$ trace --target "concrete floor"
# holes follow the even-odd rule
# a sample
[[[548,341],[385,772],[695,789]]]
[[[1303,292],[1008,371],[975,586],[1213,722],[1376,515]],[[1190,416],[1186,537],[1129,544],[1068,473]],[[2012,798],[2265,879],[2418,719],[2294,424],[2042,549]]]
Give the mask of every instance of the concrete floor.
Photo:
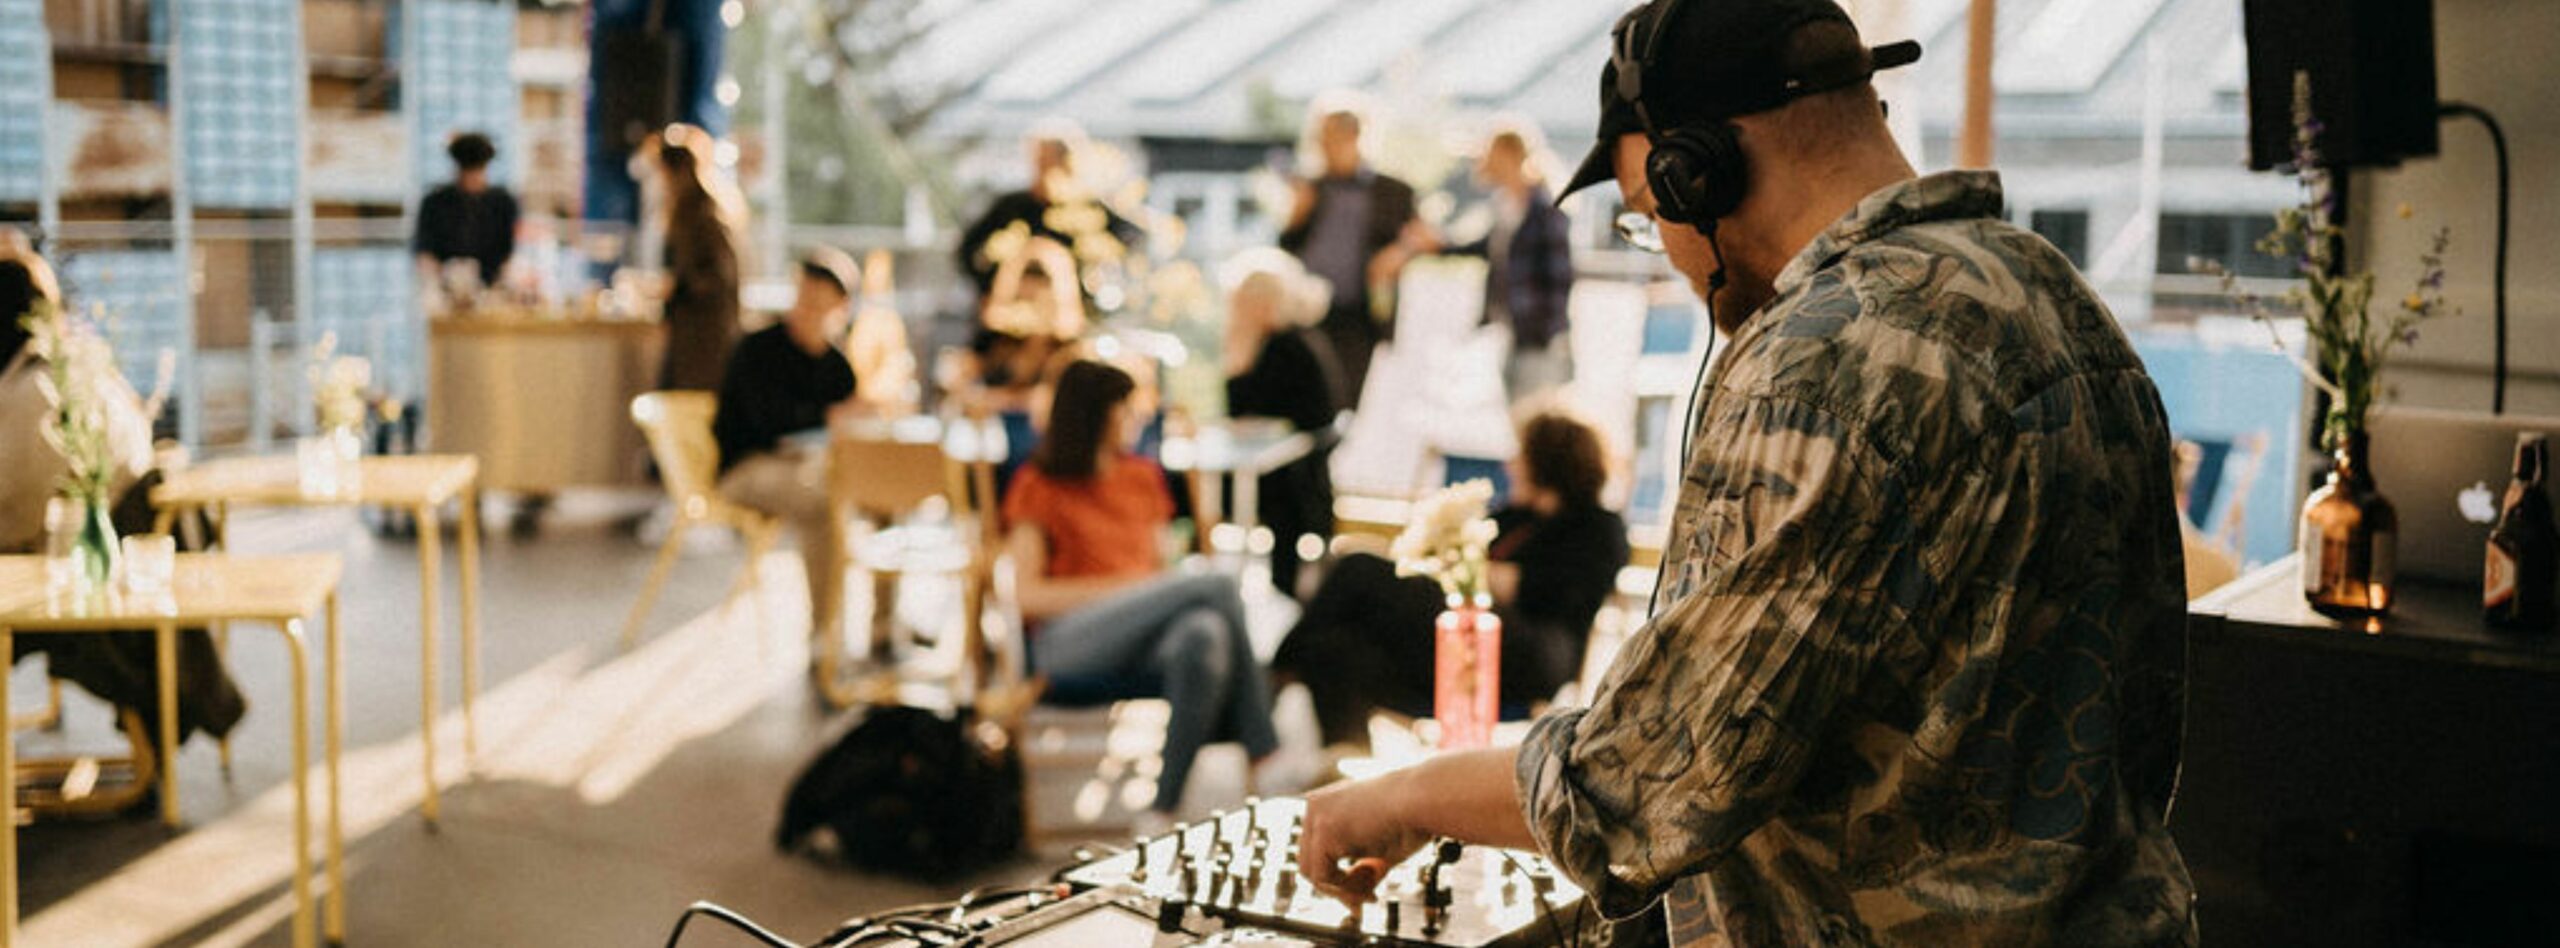
[[[439,761],[446,813],[431,831],[416,810],[421,796],[417,558],[411,541],[377,539],[346,513],[242,516],[233,547],[242,552],[336,551],[346,556],[348,939],[358,945],[657,945],[692,900],[718,901],[793,939],[812,939],[852,914],[956,896],[975,885],[1036,879],[1071,858],[1060,841],[970,879],[938,887],[862,873],[775,851],[769,837],[790,779],[846,726],[813,698],[805,674],[804,601],[796,556],[782,552],[763,562],[763,601],[722,605],[740,555],[717,547],[686,557],[654,613],[642,648],[622,654],[615,638],[648,570],[651,550],[613,525],[648,502],[644,497],[569,497],[534,538],[493,533],[485,547],[479,755],[464,772],[458,710],[458,647],[448,592]],[[172,833],[149,814],[95,823],[43,823],[22,830],[19,855],[27,945],[288,945],[291,792],[283,651],[273,634],[235,630],[230,664],[252,708],[233,740],[235,763],[226,779],[211,741],[197,739],[179,755],[186,828]],[[1074,721],[1035,730],[1034,746],[1081,762],[1036,770],[1034,811],[1051,827],[1083,820],[1108,829],[1153,769],[1144,741]],[[21,736],[22,754],[116,748],[106,707],[73,690],[63,733]],[[1242,797],[1242,754],[1230,745],[1204,754],[1185,809],[1229,806]],[[1290,618],[1285,600],[1254,596],[1255,637],[1268,649]],[[11,679],[22,706],[42,679],[31,662]],[[744,943],[697,926],[687,944]],[[935,594],[909,593],[906,610],[931,609]]]

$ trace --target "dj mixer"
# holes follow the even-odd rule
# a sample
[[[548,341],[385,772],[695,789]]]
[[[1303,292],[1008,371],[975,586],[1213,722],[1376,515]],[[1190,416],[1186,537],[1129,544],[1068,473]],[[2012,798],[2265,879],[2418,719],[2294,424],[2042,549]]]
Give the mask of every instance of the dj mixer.
[[[1181,827],[1122,852],[1072,868],[1061,879],[1080,889],[1115,892],[1127,903],[1149,908],[1166,935],[1203,923],[1225,935],[1250,935],[1257,940],[1190,943],[1409,946],[1413,948],[1478,948],[1555,944],[1566,941],[1578,924],[1583,893],[1538,855],[1438,840],[1384,874],[1374,900],[1356,909],[1314,890],[1296,871],[1304,802],[1286,799],[1249,802],[1245,808]]]
[[[1130,849],[1077,864],[1044,883],[989,897],[976,892],[953,903],[912,907],[849,921],[811,948],[1347,948],[1522,948],[1579,945],[1587,917],[1583,892],[1535,854],[1437,840],[1384,873],[1373,900],[1356,908],[1313,890],[1296,870],[1305,804],[1299,800],[1249,800],[1246,806],[1139,841]],[[687,912],[721,918],[774,946],[794,945],[708,902]]]

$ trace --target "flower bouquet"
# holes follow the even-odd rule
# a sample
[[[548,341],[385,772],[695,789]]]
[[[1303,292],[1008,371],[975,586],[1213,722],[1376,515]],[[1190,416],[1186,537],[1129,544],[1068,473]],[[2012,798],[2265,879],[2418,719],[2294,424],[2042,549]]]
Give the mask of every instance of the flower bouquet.
[[[1470,479],[1418,501],[1392,549],[1400,575],[1429,577],[1440,585],[1448,604],[1435,623],[1434,715],[1440,727],[1440,747],[1447,749],[1488,746],[1499,712],[1501,622],[1492,611],[1486,553],[1496,533],[1495,524],[1484,515],[1493,493],[1490,482]]]
[[[65,461],[65,473],[57,486],[57,496],[79,510],[76,539],[71,549],[72,567],[65,579],[92,590],[105,589],[115,574],[119,544],[111,518],[117,460],[111,437],[107,400],[117,386],[113,349],[91,321],[77,319],[52,303],[40,302],[23,319],[30,352],[46,366],[37,385],[51,407],[43,420],[42,437]]]
[[[362,431],[369,412],[366,394],[371,382],[370,363],[361,357],[337,355],[335,334],[327,334],[313,347],[308,371],[320,433],[296,445],[300,490],[310,496],[329,497],[353,494],[361,484]]]
[[[2322,442],[2334,459],[2328,483],[2307,500],[2300,523],[2304,594],[2323,613],[2349,618],[2384,613],[2391,605],[2395,559],[2396,510],[2377,490],[2366,459],[2368,423],[2382,392],[2382,376],[2392,352],[2417,341],[2419,325],[2449,311],[2443,294],[2449,229],[2438,227],[2419,257],[2419,273],[2411,290],[2385,313],[2375,313],[2376,275],[2370,270],[2349,271],[2342,263],[2347,234],[2332,170],[2323,163],[2317,143],[2324,126],[2312,113],[2309,74],[2296,73],[2293,93],[2294,167],[2303,195],[2299,203],[2276,211],[2273,230],[2254,245],[2260,253],[2288,261],[2300,281],[2273,301],[2243,288],[2229,269],[2207,261],[2191,261],[2193,269],[2219,276],[2225,293],[2276,337],[2276,346],[2328,400]],[[2299,317],[2310,342],[2309,358],[2292,355],[2282,342],[2278,316]],[[2396,210],[2400,220],[2414,216],[2405,203]]]

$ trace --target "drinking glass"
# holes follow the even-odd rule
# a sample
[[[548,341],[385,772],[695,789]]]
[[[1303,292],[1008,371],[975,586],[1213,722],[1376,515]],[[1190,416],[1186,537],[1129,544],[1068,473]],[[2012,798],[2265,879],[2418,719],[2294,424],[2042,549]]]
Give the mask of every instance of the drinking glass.
[[[45,510],[45,570],[47,590],[57,592],[68,590],[78,583],[77,546],[80,534],[85,525],[86,505],[65,497],[48,499]]]
[[[123,538],[123,566],[125,583],[130,592],[143,595],[156,595],[169,591],[173,580],[176,549],[174,537],[167,534],[142,534]]]

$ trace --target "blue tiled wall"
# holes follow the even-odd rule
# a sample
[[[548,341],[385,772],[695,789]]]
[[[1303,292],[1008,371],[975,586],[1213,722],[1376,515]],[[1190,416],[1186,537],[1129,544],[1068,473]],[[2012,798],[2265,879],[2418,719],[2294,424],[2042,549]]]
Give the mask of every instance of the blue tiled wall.
[[[186,346],[184,270],[175,254],[164,249],[73,252],[62,257],[60,271],[66,301],[84,313],[96,315],[118,356],[120,366],[136,389],[147,394],[155,383],[157,358],[162,349],[172,349],[180,356],[179,369],[182,374],[192,353]]]
[[[174,4],[181,41],[179,49],[187,180],[193,203],[199,207],[237,209],[286,209],[292,205],[299,164],[295,142],[297,115],[294,46],[298,39],[299,4],[294,0],[188,0]]]
[[[411,399],[421,394],[424,359],[420,327],[410,311],[414,308],[412,259],[405,248],[395,247],[316,248],[313,259],[312,312],[298,327],[305,350],[327,332],[337,333],[340,353],[363,356],[373,361],[376,385],[397,396]]]
[[[405,75],[411,84],[404,90],[417,110],[419,134],[413,144],[413,171],[422,190],[451,179],[454,170],[444,150],[451,135],[476,131],[490,137],[500,150],[500,160],[490,169],[493,181],[511,184],[521,100],[512,73],[516,16],[514,3],[488,0],[417,0],[415,62]]]
[[[0,0],[0,202],[34,202],[39,196],[43,157],[42,132],[44,112],[49,108],[49,49],[40,0]]]

